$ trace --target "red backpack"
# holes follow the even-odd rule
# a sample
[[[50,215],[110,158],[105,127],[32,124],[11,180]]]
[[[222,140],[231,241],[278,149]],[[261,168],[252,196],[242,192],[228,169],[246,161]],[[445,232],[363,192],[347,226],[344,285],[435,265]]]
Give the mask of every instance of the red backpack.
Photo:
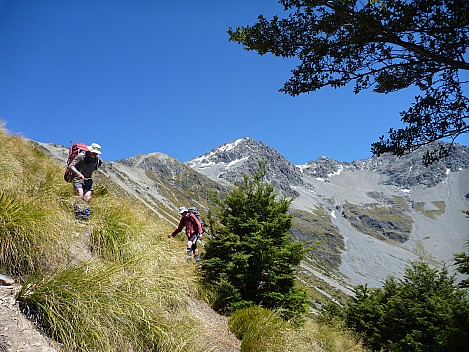
[[[64,180],[67,182],[71,182],[75,176],[73,172],[70,168],[71,163],[75,158],[78,153],[88,151],[88,148],[86,144],[82,143],[75,143],[70,147],[69,152],[69,154],[64,174]]]

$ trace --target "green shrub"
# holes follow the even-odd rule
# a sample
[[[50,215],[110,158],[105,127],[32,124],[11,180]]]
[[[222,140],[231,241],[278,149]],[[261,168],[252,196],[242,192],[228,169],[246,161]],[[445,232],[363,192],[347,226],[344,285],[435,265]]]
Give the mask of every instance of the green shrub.
[[[446,269],[438,270],[429,268],[428,264],[421,262],[416,262],[406,269],[406,273],[402,281],[391,277],[385,281],[383,289],[370,290],[363,286],[357,287],[355,300],[346,310],[346,322],[348,326],[364,336],[365,341],[375,350],[404,351],[462,351],[469,344],[469,301],[465,291],[457,288],[454,284],[454,277],[449,277]]]
[[[224,314],[255,304],[274,309],[280,308],[283,315],[289,319],[306,311],[306,293],[295,285],[295,268],[304,257],[305,250],[302,244],[291,242],[288,232],[291,226],[292,216],[288,211],[291,201],[286,199],[278,199],[272,185],[261,182],[265,170],[261,168],[251,179],[245,176],[244,181],[231,191],[221,206],[219,217],[221,225],[214,229],[212,238],[207,242],[203,264],[203,273],[206,280],[217,284],[219,296],[213,306]]]

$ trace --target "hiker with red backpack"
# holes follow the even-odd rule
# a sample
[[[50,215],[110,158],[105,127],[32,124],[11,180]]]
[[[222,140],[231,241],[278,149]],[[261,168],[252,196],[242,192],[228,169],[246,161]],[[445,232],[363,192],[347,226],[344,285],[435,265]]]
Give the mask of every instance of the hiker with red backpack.
[[[93,182],[92,178],[93,172],[101,166],[102,162],[101,158],[99,156],[101,153],[101,146],[96,143],[92,143],[90,146],[84,145],[77,147],[78,150],[68,166],[69,172],[73,177],[72,181],[76,195],[88,205],[91,200],[92,188]],[[91,212],[89,206],[85,209],[78,209],[82,220],[87,220],[90,213]]]
[[[187,238],[187,248],[188,262],[192,261],[192,254],[194,255],[196,263],[201,261],[198,251],[197,244],[198,239],[202,240],[203,227],[201,222],[195,214],[184,207],[180,207],[177,212],[182,215],[178,227],[170,234],[168,234],[168,237],[173,237],[180,232],[185,227],[186,234]]]

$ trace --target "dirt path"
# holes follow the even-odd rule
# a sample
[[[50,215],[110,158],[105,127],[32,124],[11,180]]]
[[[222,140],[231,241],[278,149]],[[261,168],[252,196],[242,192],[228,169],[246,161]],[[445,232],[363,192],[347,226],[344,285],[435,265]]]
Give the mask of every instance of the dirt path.
[[[204,329],[205,333],[201,336],[206,345],[205,347],[207,351],[220,352],[239,352],[241,349],[241,341],[237,339],[235,335],[228,329],[228,318],[218,314],[206,303],[198,300],[191,300],[189,303],[189,309],[197,320],[199,320],[201,325]]]
[[[53,352],[60,351],[53,346],[53,342],[41,334],[34,326],[19,310],[18,304],[15,300],[14,295],[20,288],[17,284],[6,286],[0,286],[0,352]]]

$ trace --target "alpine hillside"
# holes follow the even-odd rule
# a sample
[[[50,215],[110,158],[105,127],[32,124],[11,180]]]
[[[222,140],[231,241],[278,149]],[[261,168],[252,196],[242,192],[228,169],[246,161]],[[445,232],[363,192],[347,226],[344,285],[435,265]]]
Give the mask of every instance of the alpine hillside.
[[[142,202],[163,219],[174,225],[179,221],[176,209],[180,206],[196,206],[207,220],[215,209],[214,194],[222,198],[236,181],[258,169],[260,160],[266,164],[266,181],[274,185],[279,194],[293,199],[291,212],[295,215],[291,232],[292,240],[299,241],[312,248],[308,253],[299,273],[300,279],[309,286],[318,286],[310,283],[319,280],[329,288],[351,295],[351,286],[366,284],[370,287],[380,287],[385,278],[391,275],[400,277],[409,261],[421,259],[437,267],[447,264],[451,271],[452,254],[463,251],[465,242],[469,239],[469,222],[460,210],[469,208],[469,147],[454,144],[449,157],[428,167],[422,166],[421,157],[426,148],[400,158],[389,155],[345,163],[322,157],[302,165],[295,165],[269,146],[249,138],[243,138],[220,146],[201,156],[184,163],[162,153],[137,155],[128,159],[105,163],[101,170],[124,190]],[[67,154],[67,147],[44,143],[37,144],[63,164]]]

